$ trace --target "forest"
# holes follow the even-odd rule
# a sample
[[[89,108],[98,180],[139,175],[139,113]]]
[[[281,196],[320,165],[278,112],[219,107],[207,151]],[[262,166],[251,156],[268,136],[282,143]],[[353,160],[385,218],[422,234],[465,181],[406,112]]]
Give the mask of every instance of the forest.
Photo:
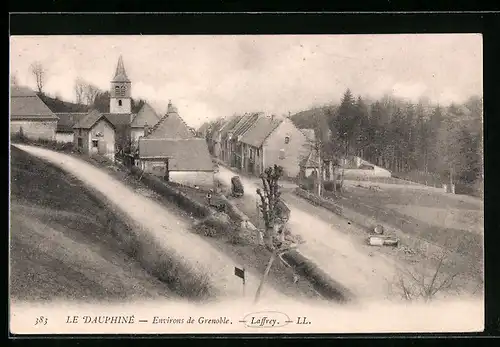
[[[472,96],[462,103],[453,103],[447,106],[432,103],[424,99],[418,102],[411,102],[390,96],[385,96],[377,100],[367,100],[355,95],[347,88],[339,105],[330,105],[301,112],[290,117],[299,128],[313,128],[322,140],[324,155],[339,159],[345,155],[356,155],[372,163],[390,170],[394,176],[432,185],[453,183],[467,193],[481,194],[483,179],[483,167],[482,97]]]

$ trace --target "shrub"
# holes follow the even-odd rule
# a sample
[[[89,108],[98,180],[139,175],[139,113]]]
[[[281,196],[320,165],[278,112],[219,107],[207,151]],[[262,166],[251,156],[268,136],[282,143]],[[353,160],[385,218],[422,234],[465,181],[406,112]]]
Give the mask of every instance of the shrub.
[[[439,292],[445,291],[451,288],[456,277],[460,275],[460,272],[446,273],[443,269],[448,261],[449,263],[448,256],[445,252],[436,256],[437,265],[430,269],[430,273],[423,262],[416,270],[404,269],[400,269],[397,287],[403,299],[410,301],[419,300],[430,301],[434,299]]]

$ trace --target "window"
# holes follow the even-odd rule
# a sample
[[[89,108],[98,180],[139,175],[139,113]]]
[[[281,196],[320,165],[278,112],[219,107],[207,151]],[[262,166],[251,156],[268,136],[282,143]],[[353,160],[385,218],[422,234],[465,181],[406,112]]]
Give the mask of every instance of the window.
[[[98,146],[98,140],[92,140],[92,146],[93,148],[97,148]]]
[[[287,136],[285,138],[285,144],[288,144],[290,142],[290,138],[291,137]]]
[[[120,87],[119,86],[115,86],[115,94],[117,97],[120,93]]]
[[[78,148],[79,146],[80,148],[83,147],[83,143],[82,138],[78,138],[77,141]]]
[[[120,89],[120,96],[125,96],[125,87],[123,84]]]
[[[118,105],[121,106],[122,106],[122,100],[118,100]]]
[[[280,149],[279,155],[279,159],[281,160],[285,159],[285,151],[284,149]]]

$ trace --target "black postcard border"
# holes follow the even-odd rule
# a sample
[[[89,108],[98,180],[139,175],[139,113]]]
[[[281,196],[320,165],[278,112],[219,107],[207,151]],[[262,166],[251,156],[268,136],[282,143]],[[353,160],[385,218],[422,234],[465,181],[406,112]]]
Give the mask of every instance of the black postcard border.
[[[49,339],[58,339],[60,343],[79,344],[86,340],[94,345],[99,342],[112,343],[111,339],[122,338],[132,338],[155,339],[159,338],[180,339],[216,339],[219,345],[235,338],[244,338],[254,341],[260,339],[284,339],[287,344],[297,339],[307,338],[309,342],[316,342],[310,339],[338,338],[342,340],[349,339],[376,339],[368,342],[372,344],[389,338],[391,343],[404,342],[404,339],[431,340],[440,344],[446,342],[444,338],[489,337],[500,335],[500,302],[494,295],[500,292],[498,269],[500,262],[500,253],[496,249],[500,242],[497,230],[500,225],[495,204],[500,192],[496,178],[498,170],[498,153],[494,147],[500,114],[500,104],[498,100],[500,95],[498,65],[500,61],[499,48],[500,19],[497,12],[443,12],[343,13],[322,12],[318,13],[277,12],[271,13],[256,12],[222,13],[143,13],[10,13],[8,18],[9,35],[114,35],[141,34],[145,35],[168,34],[190,35],[199,34],[239,35],[245,34],[361,34],[416,33],[481,33],[483,37],[484,134],[485,206],[485,332],[473,334],[274,334],[258,335],[254,334],[196,335],[187,334],[173,335],[11,335],[7,322],[6,329],[10,342],[26,344],[28,338],[39,344]],[[5,263],[8,267],[8,234],[5,233]],[[8,323],[8,296],[7,301],[7,319]]]

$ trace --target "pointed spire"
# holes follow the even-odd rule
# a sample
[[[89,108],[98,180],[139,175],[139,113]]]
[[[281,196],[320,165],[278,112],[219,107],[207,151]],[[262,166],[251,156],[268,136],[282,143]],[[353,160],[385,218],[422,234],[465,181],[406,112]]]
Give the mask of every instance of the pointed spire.
[[[167,114],[176,113],[177,113],[177,109],[172,103],[170,99],[168,105],[167,110]]]
[[[130,82],[130,81],[126,73],[122,57],[121,54],[118,60],[117,66],[114,78],[113,77],[113,82]]]

